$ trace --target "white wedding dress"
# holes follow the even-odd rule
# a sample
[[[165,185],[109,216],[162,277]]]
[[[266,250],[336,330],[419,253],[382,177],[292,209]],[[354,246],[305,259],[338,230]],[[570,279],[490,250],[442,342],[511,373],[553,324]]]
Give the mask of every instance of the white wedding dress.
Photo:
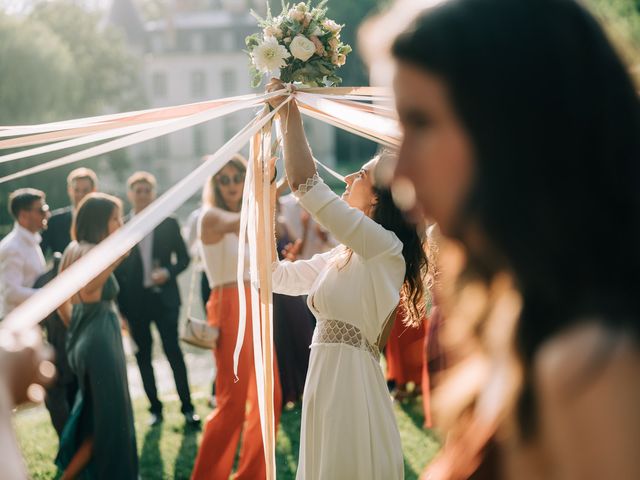
[[[348,264],[344,246],[306,260],[293,262],[277,262],[273,264],[273,292],[291,295],[308,295],[308,304],[317,319],[303,399],[300,450],[297,480],[389,480],[402,479],[404,475],[401,442],[387,386],[379,361],[378,341],[386,321],[399,302],[399,292],[405,275],[405,265],[402,254],[403,245],[395,234],[385,229],[358,210],[350,207],[327,187],[317,175],[299,188],[297,195],[302,206],[343,245],[351,249],[353,253]]]

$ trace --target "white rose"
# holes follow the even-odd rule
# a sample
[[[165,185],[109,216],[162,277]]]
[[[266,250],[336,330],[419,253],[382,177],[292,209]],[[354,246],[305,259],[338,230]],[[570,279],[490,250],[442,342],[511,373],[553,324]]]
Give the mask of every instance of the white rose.
[[[316,47],[314,43],[302,35],[297,35],[292,41],[289,47],[290,53],[296,58],[305,62],[315,53]]]
[[[327,31],[331,32],[332,33],[337,33],[341,31],[342,26],[338,24],[333,20],[329,19],[326,19],[323,23],[323,25]]]
[[[295,8],[300,11],[304,13],[305,13],[308,11],[308,7],[307,6],[304,2],[301,2],[297,4]]]

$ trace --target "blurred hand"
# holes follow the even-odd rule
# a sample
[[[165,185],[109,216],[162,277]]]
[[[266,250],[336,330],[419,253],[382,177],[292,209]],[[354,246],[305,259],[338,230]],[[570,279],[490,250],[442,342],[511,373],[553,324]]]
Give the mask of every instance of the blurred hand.
[[[321,241],[321,242],[325,243],[327,242],[329,238],[329,234],[328,233],[323,227],[316,223],[315,228],[315,232],[318,237]]]
[[[302,208],[300,215],[301,222],[302,226],[305,231],[308,229],[311,218],[311,216],[307,210],[303,209]]]
[[[48,385],[53,379],[55,375],[55,367],[53,363],[53,351],[51,347],[42,343],[42,332],[38,329],[32,329],[18,334],[8,331],[0,331],[0,378],[8,392],[15,406],[28,402],[40,402],[44,400],[45,394],[44,386]]]
[[[212,348],[214,350],[218,349],[217,348],[217,344],[219,340],[220,332],[220,328],[218,327],[212,327],[214,334],[214,338]]]
[[[169,271],[165,268],[159,268],[153,270],[151,274],[151,279],[155,285],[159,285],[157,286],[163,285],[169,280],[170,276]]]
[[[302,245],[302,240],[298,239],[293,243],[288,243],[281,252],[285,260],[294,261],[296,260],[300,252]]]

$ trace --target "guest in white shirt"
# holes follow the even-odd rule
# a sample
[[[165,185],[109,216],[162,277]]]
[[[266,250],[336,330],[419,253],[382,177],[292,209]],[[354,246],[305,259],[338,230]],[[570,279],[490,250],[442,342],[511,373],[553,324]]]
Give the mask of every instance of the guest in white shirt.
[[[36,290],[33,285],[38,277],[45,272],[45,260],[40,247],[41,237],[39,232],[46,228],[49,212],[49,208],[45,201],[45,193],[39,190],[28,188],[13,191],[9,197],[9,210],[15,221],[14,229],[0,242],[0,318],[6,317],[12,310],[31,296]]]

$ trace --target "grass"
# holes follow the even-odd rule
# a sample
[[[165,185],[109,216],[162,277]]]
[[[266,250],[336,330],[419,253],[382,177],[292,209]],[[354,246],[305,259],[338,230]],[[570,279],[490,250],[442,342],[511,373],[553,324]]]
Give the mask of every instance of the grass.
[[[189,479],[201,433],[184,429],[178,400],[165,402],[165,420],[161,428],[150,429],[146,424],[148,418],[146,399],[134,399],[134,411],[140,462],[140,477],[145,480],[178,479]],[[14,421],[18,438],[31,479],[56,479],[56,469],[53,463],[57,450],[57,437],[50,423],[48,413],[44,408],[33,408],[16,413]],[[430,458],[436,453],[439,445],[434,433],[422,428],[423,418],[419,403],[413,402],[394,406],[402,438],[405,466],[405,475],[408,480],[416,480]],[[301,410],[297,407],[283,412],[277,442],[277,479],[294,479],[297,463]],[[210,411],[203,396],[196,394],[194,403],[197,411],[204,419]]]

